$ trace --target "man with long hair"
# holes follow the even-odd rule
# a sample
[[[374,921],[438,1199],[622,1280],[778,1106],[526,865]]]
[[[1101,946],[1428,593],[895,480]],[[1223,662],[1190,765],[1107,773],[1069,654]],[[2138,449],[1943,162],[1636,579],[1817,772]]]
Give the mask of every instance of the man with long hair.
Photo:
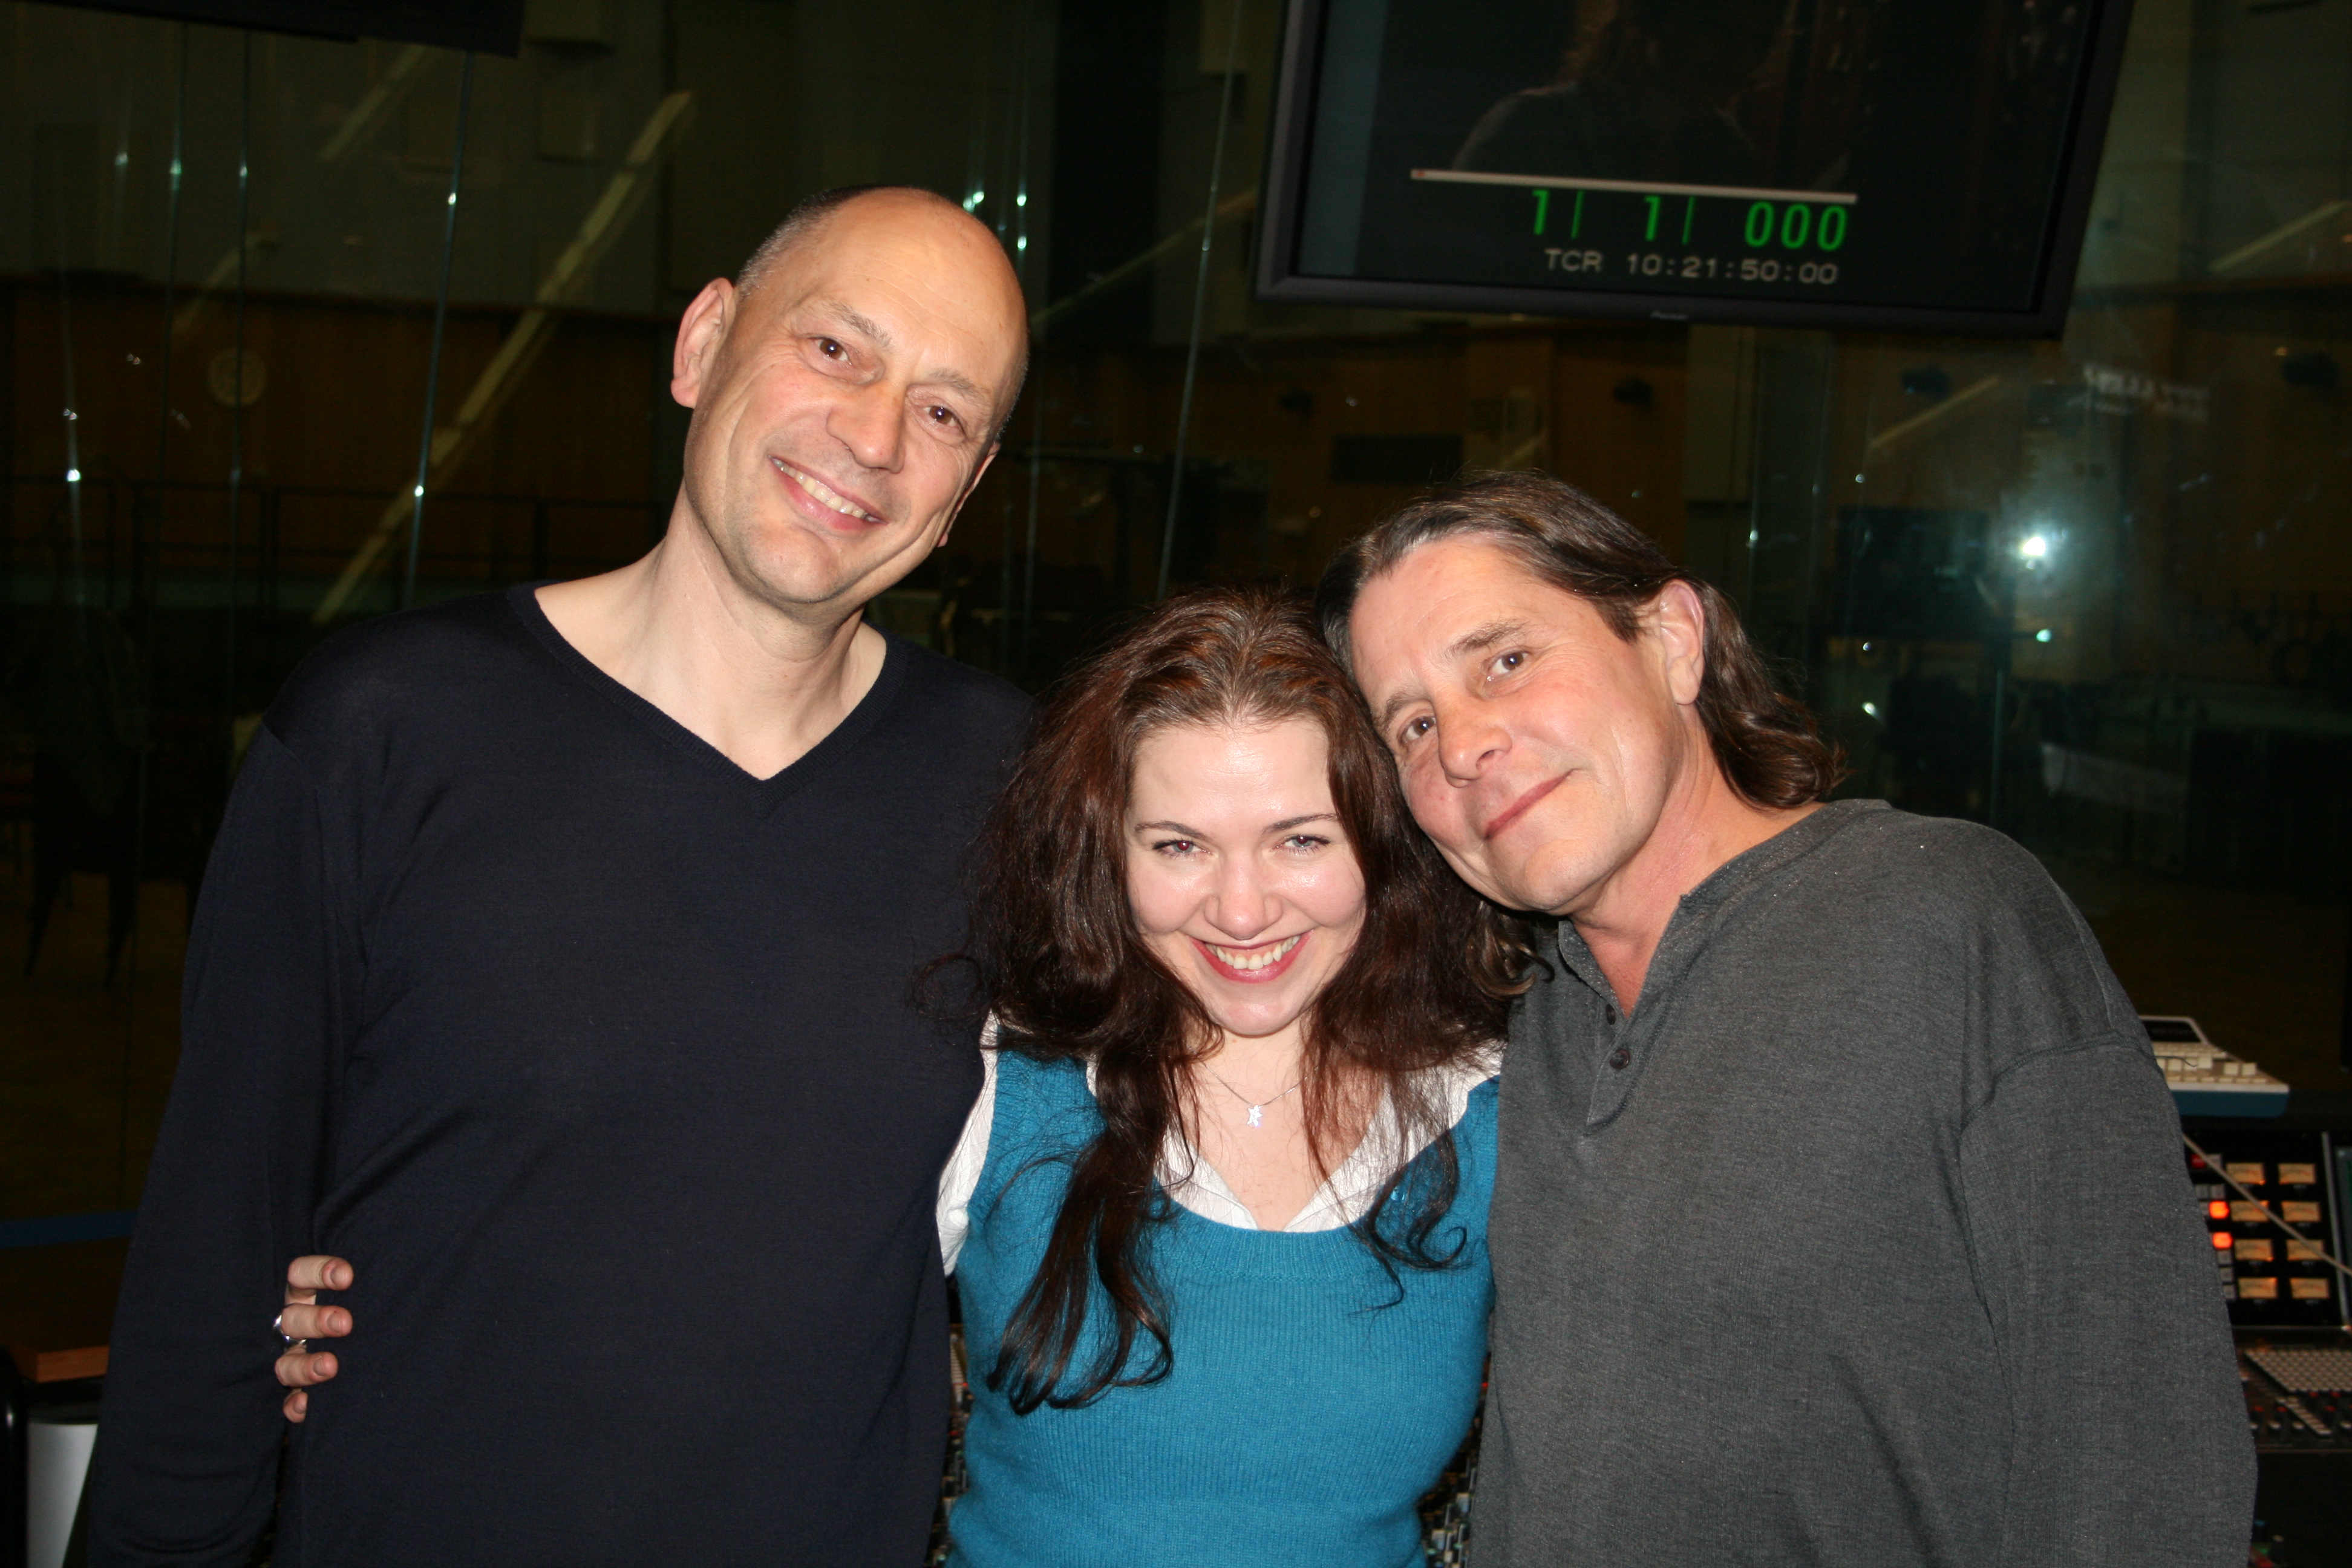
[[[1478,1568],[1590,1563],[2237,1565],[2245,1559],[2253,1473],[2224,1310],[2185,1176],[2172,1106],[2146,1036],[2084,921],[2031,855],[1987,827],[1828,796],[1840,768],[1802,709],[1779,693],[1724,596],[1675,567],[1643,534],[1569,485],[1529,474],[1476,479],[1422,499],[1348,547],[1324,578],[1318,610],[1394,755],[1416,818],[1470,886],[1504,907],[1557,917],[1558,941],[1515,1017],[1504,1070],[1490,1243],[1496,1281],[1492,1380],[1475,1527]]]
[[[643,560],[601,577],[478,596],[365,624],[331,639],[291,679],[255,738],[216,845],[189,952],[183,1053],[129,1258],[93,1480],[93,1563],[243,1563],[278,1493],[279,1398],[264,1346],[289,1258],[333,1252],[341,1302],[287,1307],[290,1339],[367,1322],[289,1450],[274,1560],[282,1564],[911,1563],[925,1544],[947,1430],[947,1313],[932,1214],[936,1180],[981,1080],[974,1027],[955,1039],[912,1003],[915,970],[964,935],[959,864],[1027,717],[1012,687],[864,624],[862,608],[939,547],[991,458],[1023,379],[1025,307],[999,242],[954,204],[924,191],[872,188],[803,203],[731,283],[713,280],[684,313],[671,389],[694,412],[667,533]]]

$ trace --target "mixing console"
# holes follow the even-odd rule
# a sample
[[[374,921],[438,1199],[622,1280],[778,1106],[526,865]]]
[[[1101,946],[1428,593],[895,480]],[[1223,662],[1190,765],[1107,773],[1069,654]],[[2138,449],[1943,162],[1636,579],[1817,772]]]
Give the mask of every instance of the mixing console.
[[[1471,1509],[1475,1489],[1483,1414],[1483,1406],[1462,1449],[1442,1475],[1436,1486],[1420,1501],[1419,1510],[1423,1527],[1423,1559],[1430,1568],[1455,1568],[1465,1563],[1469,1539]]]
[[[2340,1253],[2336,1212],[2339,1153],[2332,1135],[2315,1131],[2231,1130],[2190,1132],[2204,1152],[2186,1152],[2193,1198],[2204,1220],[2221,1287],[2233,1324],[2242,1329],[2340,1329],[2346,1322],[2342,1277],[2326,1259]]]
[[[2338,1344],[2324,1346],[2283,1344],[2272,1339],[2241,1335],[2240,1369],[2247,1405],[2250,1430],[2259,1452],[2330,1452],[2352,1455],[2352,1351]]]
[[[2260,1341],[2246,1352],[2250,1360],[2284,1390],[2292,1394],[2326,1395],[2330,1400],[2352,1387],[2352,1349],[2338,1347],[2313,1348],[2274,1348]]]
[[[2180,1114],[2187,1116],[2265,1117],[2282,1114],[2288,1101],[2289,1085],[2262,1071],[2257,1064],[2241,1059],[2213,1045],[2192,1016],[2141,1016]]]

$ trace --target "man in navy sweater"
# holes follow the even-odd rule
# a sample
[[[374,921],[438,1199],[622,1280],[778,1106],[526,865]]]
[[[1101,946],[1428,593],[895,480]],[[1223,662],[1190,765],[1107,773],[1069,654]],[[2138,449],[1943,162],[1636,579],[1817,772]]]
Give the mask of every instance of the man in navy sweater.
[[[919,1559],[935,1500],[949,1379],[933,1187],[981,1079],[973,1037],[934,1025],[911,996],[917,969],[961,940],[959,859],[1026,719],[1016,690],[863,624],[862,607],[936,549],[990,461],[1024,374],[1025,306],[1002,249],[982,225],[927,192],[881,189],[822,196],[798,209],[732,283],[714,280],[687,310],[676,344],[673,393],[693,410],[681,489],[661,543],[622,571],[376,620],[334,637],[290,679],[252,744],[213,858],[187,962],[183,1054],[132,1242],[92,1484],[93,1563],[241,1564],[271,1511],[282,1426],[266,1335],[289,1257],[338,1252],[364,1263],[343,1300],[368,1325],[341,1353],[337,1394],[295,1429],[275,1552],[280,1564],[906,1564]],[[297,1337],[343,1306],[289,1310]]]

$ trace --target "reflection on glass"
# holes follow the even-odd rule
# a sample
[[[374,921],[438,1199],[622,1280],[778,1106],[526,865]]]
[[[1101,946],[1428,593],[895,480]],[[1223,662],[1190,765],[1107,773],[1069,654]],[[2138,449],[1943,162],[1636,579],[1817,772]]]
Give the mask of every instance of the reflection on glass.
[[[410,45],[298,39],[43,5],[7,5],[0,177],[26,221],[0,226],[12,325],[0,759],[0,879],[25,920],[0,971],[0,1036],[36,1042],[0,1116],[0,1218],[122,1209],[133,1202],[173,1056],[173,997],[187,905],[237,752],[291,665],[332,629],[402,598],[421,482],[412,591],[418,602],[630,560],[667,520],[688,415],[667,396],[676,312],[709,279],[731,271],[793,197],[831,184],[903,180],[949,193],[1003,237],[1035,312],[1034,367],[999,456],[942,551],[872,609],[891,628],[1037,688],[1167,579],[1312,578],[1338,542],[1457,467],[1542,467],[1580,483],[1731,593],[1847,747],[1854,792],[1990,822],[2042,855],[2081,905],[2142,1012],[2196,1016],[2218,1045],[2305,1089],[2352,1089],[2339,1066],[2352,837],[2352,567],[2340,542],[2347,497],[2351,18],[2334,8],[2139,5],[2065,335],[2025,343],[1400,312],[1255,301],[1248,282],[1282,15],[1259,0],[1160,8],[923,4],[885,54],[855,6],[665,5],[538,8],[512,59]],[[1759,0],[1700,38],[1676,0],[1476,7],[1350,4],[1373,92],[1334,133],[1413,198],[1411,170],[1860,193],[1844,256],[1860,255],[1878,108],[1847,67],[1886,41],[1885,6]],[[2059,73],[2074,23],[1992,8],[1982,42],[2001,72]],[[1477,69],[1383,109],[1381,61],[1426,69],[1454,47]],[[1368,190],[1336,252],[1388,234]],[[1573,224],[1573,190],[1555,187],[1542,221]],[[1513,225],[1537,221],[1537,197],[1513,187]]]

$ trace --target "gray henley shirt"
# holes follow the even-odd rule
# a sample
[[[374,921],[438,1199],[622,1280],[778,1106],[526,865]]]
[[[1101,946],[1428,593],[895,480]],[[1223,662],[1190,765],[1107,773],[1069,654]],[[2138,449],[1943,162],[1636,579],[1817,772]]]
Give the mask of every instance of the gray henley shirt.
[[[2185,1173],[2174,1110],[2144,1031],[2081,917],[2030,854],[1991,829],[1853,800],[1826,806],[1730,862],[1681,900],[1627,1017],[1572,926],[1516,1016],[1504,1073],[1491,1248],[1497,1296],[1488,1416],[1471,1549],[1476,1568],[1579,1565],[2228,1565],[2245,1562],[2254,1471],[2224,1309]]]

